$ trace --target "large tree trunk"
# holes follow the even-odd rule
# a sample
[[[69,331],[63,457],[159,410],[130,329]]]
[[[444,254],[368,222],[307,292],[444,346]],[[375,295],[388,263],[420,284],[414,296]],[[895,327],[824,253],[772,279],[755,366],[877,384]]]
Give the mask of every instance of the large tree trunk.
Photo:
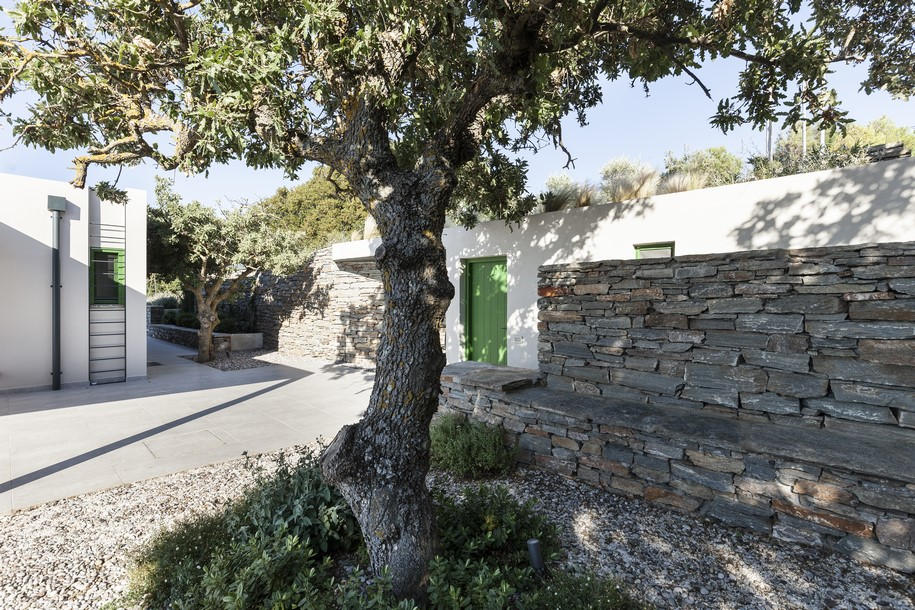
[[[393,186],[388,203],[379,204],[374,213],[378,217],[383,243],[375,254],[383,276],[385,299],[383,331],[377,356],[375,384],[365,416],[359,423],[343,427],[321,459],[326,478],[336,485],[352,507],[362,529],[374,573],[388,567],[395,593],[400,598],[424,599],[428,564],[434,554],[435,540],[431,498],[424,481],[429,467],[429,424],[437,406],[440,389],[440,375],[445,362],[439,332],[454,289],[447,276],[445,253],[441,240],[445,205],[452,187],[440,180],[433,189],[415,174]]]

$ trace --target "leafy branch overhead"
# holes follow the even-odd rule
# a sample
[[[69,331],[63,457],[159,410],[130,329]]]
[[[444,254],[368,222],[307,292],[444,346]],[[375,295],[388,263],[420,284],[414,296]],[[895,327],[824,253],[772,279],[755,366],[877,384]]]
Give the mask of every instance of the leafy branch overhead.
[[[0,37],[0,102],[24,88],[39,94],[24,115],[13,118],[15,132],[23,143],[52,149],[81,149],[74,161],[76,186],[84,186],[90,165],[120,165],[151,159],[162,168],[201,173],[213,164],[240,157],[253,167],[278,166],[295,175],[306,161],[319,161],[347,178],[364,201],[375,186],[370,176],[356,176],[379,155],[378,136],[388,143],[399,168],[418,168],[430,156],[443,158],[473,192],[482,213],[512,218],[511,206],[530,207],[535,202],[524,190],[526,167],[517,154],[551,143],[562,146],[560,118],[571,113],[584,123],[586,111],[601,100],[600,79],[626,78],[647,85],[669,74],[698,79],[695,69],[710,59],[728,56],[741,62],[738,91],[721,100],[711,122],[726,130],[745,121],[758,126],[770,120],[796,121],[804,107],[815,121],[830,127],[845,119],[825,79],[832,62],[869,62],[864,87],[908,96],[915,88],[912,66],[915,9],[910,1],[847,0],[770,2],[657,0],[646,2],[535,0],[482,1],[313,2],[220,0],[196,1],[94,0],[90,1],[26,0],[10,11],[16,30]]]

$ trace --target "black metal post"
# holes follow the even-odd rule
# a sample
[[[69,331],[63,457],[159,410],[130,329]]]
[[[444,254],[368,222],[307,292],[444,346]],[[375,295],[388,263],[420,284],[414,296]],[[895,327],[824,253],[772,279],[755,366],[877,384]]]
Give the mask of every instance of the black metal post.
[[[61,197],[48,196],[48,208],[52,213],[52,347],[52,390],[60,390],[61,386],[61,327],[60,294],[61,285],[60,278],[60,223],[63,213],[66,209],[66,200]]]

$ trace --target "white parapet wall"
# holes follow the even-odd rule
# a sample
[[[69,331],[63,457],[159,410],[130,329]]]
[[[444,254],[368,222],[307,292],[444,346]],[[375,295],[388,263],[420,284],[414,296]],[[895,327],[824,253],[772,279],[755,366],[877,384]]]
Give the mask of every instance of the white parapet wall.
[[[91,209],[114,204],[101,203],[90,189],[75,189],[67,183],[0,173],[0,284],[5,290],[0,302],[0,391],[49,387],[51,383],[52,318],[51,305],[52,215],[47,208],[49,196],[64,197],[68,206],[60,224],[61,293],[61,380],[63,384],[88,383],[89,374],[89,262]],[[127,320],[127,375],[132,378],[146,376],[145,299],[146,260],[146,192],[131,189],[124,212],[127,240],[125,269]]]

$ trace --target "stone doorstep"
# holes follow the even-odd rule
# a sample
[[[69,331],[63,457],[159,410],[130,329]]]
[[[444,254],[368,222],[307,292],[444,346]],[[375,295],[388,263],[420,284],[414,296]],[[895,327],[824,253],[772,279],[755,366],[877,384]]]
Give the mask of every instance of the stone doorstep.
[[[810,428],[769,422],[752,421],[703,413],[684,407],[652,405],[624,401],[605,396],[592,396],[541,387],[527,387],[512,391],[505,400],[565,420],[576,420],[593,424],[623,427],[658,436],[698,442],[750,453],[765,454],[843,469],[862,474],[915,483],[915,450],[907,451],[900,449],[900,436],[853,429]],[[915,449],[915,433],[907,435]]]

